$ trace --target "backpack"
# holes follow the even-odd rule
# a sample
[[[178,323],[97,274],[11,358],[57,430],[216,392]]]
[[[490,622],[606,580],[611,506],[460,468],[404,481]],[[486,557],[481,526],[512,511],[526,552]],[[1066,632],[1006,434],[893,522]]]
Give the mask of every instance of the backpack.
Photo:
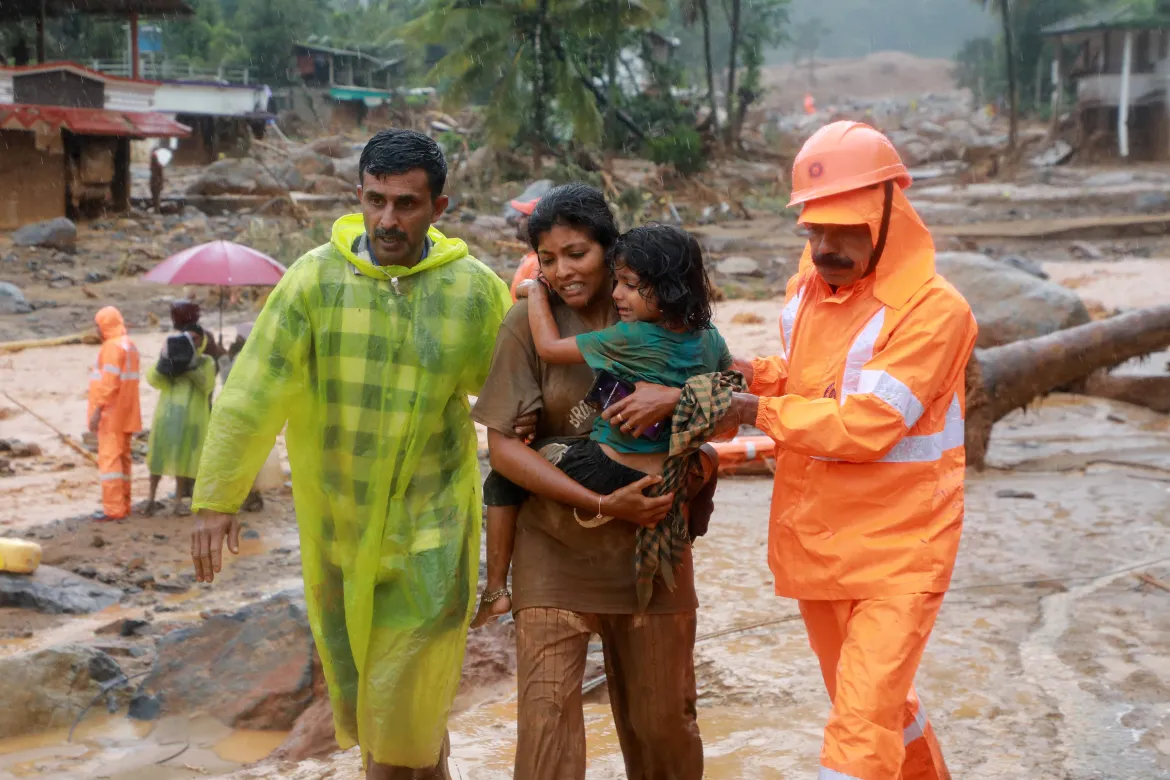
[[[177,377],[188,371],[193,367],[196,356],[196,350],[191,337],[186,333],[180,333],[168,337],[155,369],[161,374],[168,377]]]

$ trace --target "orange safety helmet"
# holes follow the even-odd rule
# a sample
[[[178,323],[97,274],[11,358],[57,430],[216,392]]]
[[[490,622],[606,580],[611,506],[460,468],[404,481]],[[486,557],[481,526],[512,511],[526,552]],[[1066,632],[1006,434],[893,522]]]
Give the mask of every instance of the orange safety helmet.
[[[886,136],[868,125],[850,121],[837,121],[824,126],[808,139],[795,159],[793,167],[791,199],[788,206],[793,207],[810,201],[872,186],[888,181],[894,181],[904,190],[911,185],[912,179],[894,146]]]

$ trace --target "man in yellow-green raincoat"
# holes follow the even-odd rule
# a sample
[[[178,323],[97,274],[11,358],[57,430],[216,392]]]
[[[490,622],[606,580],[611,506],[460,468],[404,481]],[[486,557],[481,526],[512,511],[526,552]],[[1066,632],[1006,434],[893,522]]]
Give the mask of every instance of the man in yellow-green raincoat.
[[[361,213],[343,217],[334,224],[331,241],[298,259],[269,297],[214,408],[195,487],[192,550],[198,579],[210,582],[220,570],[222,542],[238,551],[238,510],[285,421],[309,618],[326,675],[339,745],[360,744],[369,779],[446,777],[446,718],[458,684],[478,572],[481,505],[475,434],[467,402],[487,376],[497,330],[510,303],[508,288],[495,273],[468,254],[466,245],[430,227],[446,209],[446,164],[440,149],[427,135],[391,129],[379,133],[366,145],[359,162]]]

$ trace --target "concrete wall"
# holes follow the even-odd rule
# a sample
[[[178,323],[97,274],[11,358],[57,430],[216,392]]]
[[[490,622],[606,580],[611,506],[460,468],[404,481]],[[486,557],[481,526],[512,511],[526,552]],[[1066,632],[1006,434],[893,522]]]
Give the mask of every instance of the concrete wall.
[[[66,191],[64,155],[37,151],[34,133],[0,129],[0,229],[12,229],[22,225],[66,215]]]
[[[226,116],[242,116],[254,111],[267,111],[264,85],[250,86],[220,86],[214,85],[165,83],[159,85],[155,93],[153,110],[170,113],[199,114]]]

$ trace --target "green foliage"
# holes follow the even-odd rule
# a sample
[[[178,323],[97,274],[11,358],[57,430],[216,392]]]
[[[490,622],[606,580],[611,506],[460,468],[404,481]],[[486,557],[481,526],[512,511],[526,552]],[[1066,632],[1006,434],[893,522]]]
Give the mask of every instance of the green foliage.
[[[421,43],[444,46],[446,53],[430,73],[450,104],[460,105],[477,100],[486,103],[485,126],[490,141],[496,146],[514,146],[523,141],[542,148],[573,142],[593,144],[601,139],[602,107],[589,85],[597,52],[590,45],[607,40],[604,36],[613,26],[615,13],[618,30],[646,28],[659,13],[656,6],[628,0],[615,4],[612,0],[433,0],[433,6],[404,30],[404,38]]]
[[[1043,111],[1049,104],[1051,93],[1050,64],[1055,54],[1054,41],[1042,39],[1040,31],[1046,26],[1086,10],[1091,4],[1089,0],[1015,0],[1011,5],[1011,21],[1015,47],[1015,61],[1019,82],[1019,106],[1022,111]],[[959,86],[970,88],[978,99],[987,102],[1006,99],[1008,88],[1006,73],[1006,51],[1002,35],[969,40],[956,55],[956,79]],[[998,1],[986,4],[991,8],[999,8]],[[986,0],[974,0],[973,4],[984,5]],[[1037,73],[1040,87],[1039,96],[1036,91]]]
[[[659,165],[670,164],[681,174],[690,175],[700,171],[706,166],[706,156],[701,136],[693,127],[679,126],[663,136],[649,139],[646,145],[646,151],[651,160]]]

